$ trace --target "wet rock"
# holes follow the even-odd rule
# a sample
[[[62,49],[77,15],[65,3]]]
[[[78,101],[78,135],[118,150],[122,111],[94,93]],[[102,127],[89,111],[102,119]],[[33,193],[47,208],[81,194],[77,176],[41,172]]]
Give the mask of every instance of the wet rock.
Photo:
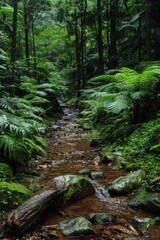
[[[48,133],[50,131],[56,131],[60,129],[60,126],[55,124],[56,125],[52,125],[52,127],[47,129]]]
[[[156,214],[160,214],[160,193],[156,193],[150,192],[142,191],[136,195],[135,198],[134,198],[128,202],[128,205],[131,207],[135,207],[143,210],[149,212]]]
[[[98,156],[94,158],[93,161],[95,165],[100,165],[102,162],[102,160],[100,156]]]
[[[78,171],[78,174],[86,175],[90,175],[90,169],[86,168],[84,169],[80,169],[82,170]]]
[[[99,147],[103,142],[103,140],[101,139],[92,139],[90,143],[90,146],[93,147]]]
[[[95,191],[94,187],[93,186],[87,177],[76,175],[63,175],[65,176],[60,176],[53,179],[52,182],[52,183],[56,185],[57,188],[61,188],[64,186],[65,188],[66,184],[68,186],[68,190],[57,200],[57,206],[62,206],[67,205],[76,201],[84,198],[94,193]]]
[[[123,194],[127,194],[131,192],[135,189],[139,187],[141,184],[141,182],[144,177],[145,173],[141,170],[137,170],[137,171],[132,172],[129,174],[125,176],[122,176],[114,180],[111,185],[110,185],[108,189],[111,194],[115,194],[119,195]]]
[[[12,169],[8,164],[4,163],[0,163],[0,181],[6,180],[4,181],[10,181],[13,177],[13,173]]]
[[[97,179],[104,178],[105,177],[103,172],[91,172],[91,174],[90,175],[92,179]]]
[[[0,202],[0,207],[7,208],[14,208],[20,205],[30,197],[31,197],[32,194],[31,193],[26,187],[20,184],[12,182],[7,183],[9,182],[2,181],[1,183],[0,181],[0,197],[1,195]]]
[[[47,231],[43,231],[41,234],[41,235],[44,239],[48,239],[49,237],[49,233]]]
[[[79,237],[88,236],[86,235],[91,235],[95,234],[95,231],[90,221],[83,217],[79,217],[74,219],[62,222],[59,224],[60,228],[60,230],[62,230],[63,235],[67,237],[75,236]]]
[[[90,213],[89,219],[93,224],[95,223],[99,224],[114,223],[115,223],[116,219],[116,216],[112,215],[113,214],[101,213],[92,213],[91,215]]]
[[[82,129],[87,130],[92,130],[92,126],[86,126],[88,125],[82,127],[84,128]]]

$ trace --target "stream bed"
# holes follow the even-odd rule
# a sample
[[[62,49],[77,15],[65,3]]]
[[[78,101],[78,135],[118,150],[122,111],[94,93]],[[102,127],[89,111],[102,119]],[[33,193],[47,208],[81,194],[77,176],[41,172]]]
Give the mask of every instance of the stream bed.
[[[99,213],[99,212],[112,214],[116,216],[116,223],[108,225],[94,225],[97,234],[93,236],[83,237],[80,239],[101,240],[114,240],[123,239],[129,240],[139,239],[160,240],[160,225],[151,225],[146,231],[142,231],[140,227],[145,218],[151,218],[155,216],[138,210],[127,208],[127,200],[133,197],[132,194],[125,196],[115,197],[111,197],[106,187],[116,178],[127,173],[123,170],[116,170],[112,169],[112,165],[103,164],[99,164],[94,161],[95,157],[99,156],[99,149],[90,146],[90,140],[85,136],[90,130],[84,130],[76,121],[78,118],[78,113],[67,105],[63,105],[64,113],[48,130],[47,135],[48,150],[45,157],[37,159],[36,163],[38,171],[40,172],[40,179],[32,181],[39,183],[42,187],[45,186],[48,181],[57,176],[68,174],[76,174],[80,170],[88,168],[92,172],[103,172],[105,177],[97,180],[91,180],[96,190],[95,194],[66,207],[57,213],[50,211],[43,217],[37,225],[30,233],[26,233],[21,239],[27,239],[31,240],[38,239],[56,239],[65,240],[70,238],[65,238],[57,228],[58,223],[62,221],[82,216],[87,217],[91,213]],[[78,239],[77,237],[71,238],[75,240]],[[39,236],[37,232],[41,233]]]

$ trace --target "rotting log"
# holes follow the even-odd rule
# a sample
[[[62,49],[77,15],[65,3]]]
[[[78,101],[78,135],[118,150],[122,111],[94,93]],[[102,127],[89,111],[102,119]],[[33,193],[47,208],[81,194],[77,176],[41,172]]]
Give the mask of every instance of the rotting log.
[[[150,180],[150,185],[156,184],[156,183],[160,182],[160,177],[158,177],[156,178],[151,181]]]
[[[38,194],[31,198],[19,207],[11,212],[8,216],[7,219],[7,231],[12,232],[19,234],[19,235],[23,233],[35,223],[49,207],[53,205],[57,198],[63,194],[67,189],[67,187],[63,187],[65,188],[57,189],[53,189],[45,190],[39,194]]]

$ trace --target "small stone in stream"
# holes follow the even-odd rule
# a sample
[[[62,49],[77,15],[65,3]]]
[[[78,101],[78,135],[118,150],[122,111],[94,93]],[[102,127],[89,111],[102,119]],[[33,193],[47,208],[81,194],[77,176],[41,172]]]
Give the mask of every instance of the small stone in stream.
[[[92,139],[90,143],[91,148],[92,147],[96,147],[101,145],[103,141],[101,140],[103,139]]]
[[[82,127],[84,128],[82,129],[87,130],[91,130],[93,128],[90,126],[86,126],[88,125]]]
[[[42,237],[46,239],[49,239],[49,233],[47,231],[43,231],[41,234]]]
[[[102,162],[102,160],[100,156],[98,156],[94,158],[93,161],[95,165],[100,165]]]
[[[80,237],[92,235],[96,234],[95,233],[95,231],[90,221],[83,217],[79,217],[71,220],[64,221],[60,223],[59,222],[60,229],[62,232],[64,236],[69,237],[75,236]]]
[[[111,214],[105,213],[92,213],[91,215],[90,213],[89,220],[90,221],[94,224],[94,223],[97,224],[102,224],[111,223],[115,223],[116,221],[116,216]]]
[[[89,175],[90,174],[90,170],[86,168],[87,169],[81,169],[79,172],[78,170],[78,174]]]
[[[56,231],[50,230],[47,232],[49,233],[49,237],[58,238],[59,237]]]
[[[90,175],[92,179],[97,179],[104,178],[105,177],[103,172],[91,172],[91,174]]]

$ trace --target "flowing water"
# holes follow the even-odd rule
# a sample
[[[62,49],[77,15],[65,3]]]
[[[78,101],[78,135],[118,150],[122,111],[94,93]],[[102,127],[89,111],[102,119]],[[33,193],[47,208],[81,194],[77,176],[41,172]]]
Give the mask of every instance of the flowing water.
[[[67,106],[64,106],[64,115],[54,123],[52,127],[49,128],[47,140],[48,146],[47,155],[43,158],[37,160],[37,168],[41,175],[39,182],[43,188],[50,179],[51,179],[57,176],[68,174],[77,174],[78,171],[82,169],[87,168],[94,172],[103,172],[105,177],[105,178],[98,180],[91,180],[96,190],[95,194],[66,207],[60,212],[57,214],[53,212],[47,214],[40,222],[37,228],[34,232],[39,231],[43,231],[42,229],[54,228],[59,222],[81,216],[87,217],[91,213],[102,212],[116,215],[116,224],[108,225],[94,225],[98,235],[84,238],[82,239],[93,239],[101,240],[106,239],[111,240],[124,239],[127,237],[134,237],[139,239],[160,240],[160,225],[150,226],[149,229],[145,232],[140,231],[140,226],[144,220],[144,218],[150,218],[155,217],[150,214],[137,210],[129,209],[127,206],[127,200],[133,196],[131,195],[111,198],[107,188],[110,183],[116,178],[127,173],[122,170],[115,170],[110,166],[104,164],[96,165],[93,159],[99,155],[99,150],[90,146],[90,140],[85,136],[90,131],[83,130],[76,122],[78,117],[78,113]],[[69,239],[62,235],[60,231],[56,230],[53,231],[57,238],[62,240]],[[28,239],[34,239],[33,237]],[[46,239],[42,237],[41,239]],[[49,239],[54,239],[50,237]],[[77,239],[77,237],[72,239]]]

